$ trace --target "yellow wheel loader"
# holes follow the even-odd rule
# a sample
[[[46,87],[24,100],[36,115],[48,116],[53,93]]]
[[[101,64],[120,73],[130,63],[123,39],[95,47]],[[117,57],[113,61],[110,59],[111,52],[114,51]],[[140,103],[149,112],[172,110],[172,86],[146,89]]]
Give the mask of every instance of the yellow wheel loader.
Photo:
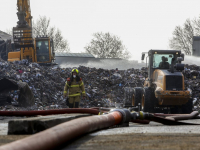
[[[133,89],[132,102],[132,106],[140,106],[140,110],[147,112],[156,112],[156,110],[163,110],[167,107],[168,113],[191,113],[193,108],[193,104],[191,96],[191,92],[185,88],[184,81],[184,77],[182,73],[184,69],[184,64],[180,63],[184,60],[184,54],[181,54],[181,51],[175,50],[150,50],[147,54],[146,60],[147,68],[147,76],[144,83],[144,87],[136,87]],[[145,57],[145,53],[142,53],[142,61]]]

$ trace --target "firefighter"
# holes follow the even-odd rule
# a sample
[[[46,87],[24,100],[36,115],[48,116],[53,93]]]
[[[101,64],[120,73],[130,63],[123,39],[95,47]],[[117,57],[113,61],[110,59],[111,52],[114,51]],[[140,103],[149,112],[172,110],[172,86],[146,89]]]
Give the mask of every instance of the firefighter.
[[[85,91],[84,84],[82,80],[79,76],[79,72],[78,69],[72,69],[71,76],[70,78],[67,78],[67,81],[64,88],[64,97],[67,97],[68,103],[67,101],[69,108],[78,108],[79,106],[81,94],[81,92],[84,100],[86,95]]]

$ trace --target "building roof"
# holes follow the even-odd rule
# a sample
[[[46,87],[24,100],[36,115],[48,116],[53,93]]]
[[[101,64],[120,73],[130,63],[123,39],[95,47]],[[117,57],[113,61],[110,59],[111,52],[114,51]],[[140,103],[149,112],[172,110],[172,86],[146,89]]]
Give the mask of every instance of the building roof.
[[[13,40],[12,36],[2,31],[0,31],[0,41],[7,41],[7,39],[11,39],[11,41],[13,41],[12,38]]]
[[[91,58],[95,58],[92,54],[86,53],[57,53],[59,52],[55,53],[55,56],[58,57],[84,57]]]
[[[200,40],[200,36],[193,36],[193,40],[195,41],[199,41]]]

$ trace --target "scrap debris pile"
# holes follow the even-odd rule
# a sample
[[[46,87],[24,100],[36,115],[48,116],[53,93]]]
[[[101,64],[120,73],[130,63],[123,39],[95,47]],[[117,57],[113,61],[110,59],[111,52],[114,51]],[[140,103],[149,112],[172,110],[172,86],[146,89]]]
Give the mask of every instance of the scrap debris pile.
[[[186,63],[185,68],[185,70],[183,72],[185,79],[185,87],[191,90],[192,94],[193,102],[194,106],[194,110],[200,110],[200,66],[194,65],[187,65]]]
[[[25,60],[12,63],[4,61],[0,61],[0,78],[5,78],[14,80],[18,82],[26,82],[29,86],[34,95],[35,105],[27,108],[19,107],[18,102],[19,90],[13,90],[9,91],[9,98],[6,102],[1,100],[1,92],[0,95],[0,110],[20,110],[18,109],[41,110],[52,109],[57,108],[57,109],[66,107],[65,99],[63,96],[63,88],[65,84],[67,78],[70,77],[72,68],[61,68],[57,67],[41,66],[36,63],[29,63]],[[142,87],[144,80],[147,75],[145,66],[140,69],[136,69],[132,68],[127,70],[122,70],[114,69],[110,70],[85,67],[86,66],[79,66],[80,76],[83,79],[87,95],[85,100],[81,100],[80,106],[84,108],[86,107],[105,106],[114,106],[115,102],[119,103],[123,103],[124,99],[131,99],[130,94],[132,91],[132,87]],[[199,108],[199,96],[200,87],[199,89],[200,79],[200,67],[193,65],[186,65],[186,69],[184,71],[186,88],[190,88],[192,90],[193,98],[195,104],[195,109]]]
[[[63,96],[63,89],[67,78],[70,77],[72,68],[64,68],[45,66],[41,66],[36,63],[32,63],[28,64],[26,60],[23,60],[12,63],[5,61],[0,61],[0,78],[5,78],[14,80],[19,82],[20,81],[25,82],[28,84],[34,95],[35,101],[35,105],[27,109],[40,109],[38,110],[46,109],[61,108],[66,107],[65,99]],[[85,100],[81,100],[80,107],[92,107],[100,105],[105,106],[112,106],[115,102],[119,103],[123,103],[124,98],[127,96],[126,93],[129,92],[130,87],[137,86],[142,86],[143,82],[144,82],[145,68],[139,69],[130,69],[122,71],[117,69],[109,70],[93,68],[79,66],[78,69],[80,72],[80,76],[83,80],[85,88],[87,95]],[[13,90],[8,93],[11,99],[5,104],[0,103],[0,110],[5,109],[17,109],[20,107],[13,107],[18,105],[18,99],[19,91]],[[11,105],[9,105],[11,101]]]
[[[102,106],[114,106],[115,102],[119,103],[123,103],[124,99],[128,98],[130,91],[131,87],[138,86],[142,87],[142,85],[145,79],[144,77],[145,73],[145,68],[139,69],[134,69],[134,68],[126,70],[120,70],[116,69],[110,70],[91,68],[80,66],[78,69],[81,71],[80,75],[83,79],[87,94],[88,98],[85,102],[81,104],[82,107],[89,106],[96,106],[99,104]]]

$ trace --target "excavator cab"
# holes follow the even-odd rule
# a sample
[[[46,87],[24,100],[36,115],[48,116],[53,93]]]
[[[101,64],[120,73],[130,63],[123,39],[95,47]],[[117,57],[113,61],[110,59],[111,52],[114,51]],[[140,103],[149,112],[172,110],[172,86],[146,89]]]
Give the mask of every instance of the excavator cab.
[[[55,54],[53,47],[53,43],[50,39],[49,37],[38,37],[36,38],[35,39],[35,44],[36,48],[35,48],[36,50],[35,55],[35,59],[37,63],[44,63],[46,64],[51,63],[55,60],[53,59]]]

